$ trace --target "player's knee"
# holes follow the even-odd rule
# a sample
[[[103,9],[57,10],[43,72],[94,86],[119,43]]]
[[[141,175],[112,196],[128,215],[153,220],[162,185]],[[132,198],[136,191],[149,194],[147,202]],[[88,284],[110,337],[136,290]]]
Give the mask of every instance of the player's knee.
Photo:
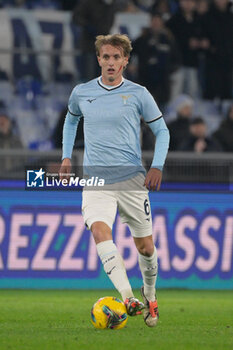
[[[148,257],[152,256],[154,252],[154,245],[150,244],[142,244],[138,246],[137,247],[137,248],[140,254]]]
[[[145,236],[147,237],[139,238],[134,238],[134,239],[138,252],[142,255],[149,257],[153,255],[154,253],[154,249],[155,249],[152,236]]]
[[[94,222],[91,227],[91,231],[93,235],[96,244],[97,244],[104,241],[109,240],[113,239],[112,238],[111,230],[109,226],[103,222]]]
[[[152,256],[154,251],[154,248],[153,250],[150,248],[144,247],[140,252],[140,254],[145,256],[148,257]]]

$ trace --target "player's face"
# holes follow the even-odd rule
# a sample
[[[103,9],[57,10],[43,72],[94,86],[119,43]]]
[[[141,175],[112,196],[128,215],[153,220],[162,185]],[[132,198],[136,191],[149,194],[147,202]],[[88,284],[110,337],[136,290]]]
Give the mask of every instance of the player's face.
[[[124,69],[128,62],[128,57],[125,57],[123,53],[123,49],[119,47],[115,47],[111,45],[107,44],[108,45],[103,45],[100,49],[100,55],[97,57],[98,59],[99,64],[101,68],[102,79],[104,84],[109,85],[117,85],[121,82],[122,78],[122,74]]]

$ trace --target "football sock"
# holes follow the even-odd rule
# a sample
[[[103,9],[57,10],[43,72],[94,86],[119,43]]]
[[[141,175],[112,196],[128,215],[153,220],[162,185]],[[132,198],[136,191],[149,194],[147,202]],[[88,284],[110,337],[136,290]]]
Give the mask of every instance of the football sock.
[[[122,297],[123,301],[127,298],[134,296],[127,276],[123,260],[118,251],[116,246],[112,240],[108,240],[99,243],[96,245],[98,254],[102,262],[105,271],[117,290],[118,290]]]
[[[144,293],[147,299],[151,301],[155,301],[155,287],[157,276],[157,268],[158,270],[157,261],[157,252],[155,247],[154,246],[154,251],[152,256],[149,257],[142,255],[139,252],[139,266],[142,274],[144,286]]]

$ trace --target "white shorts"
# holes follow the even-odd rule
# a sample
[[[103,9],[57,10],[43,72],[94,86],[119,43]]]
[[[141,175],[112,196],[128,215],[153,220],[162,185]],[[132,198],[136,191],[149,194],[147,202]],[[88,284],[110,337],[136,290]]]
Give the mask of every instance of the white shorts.
[[[115,220],[117,209],[121,218],[122,222],[128,224],[133,237],[144,237],[152,235],[152,221],[150,205],[148,194],[148,190],[143,186],[144,182],[144,174],[139,174],[139,175],[129,180],[122,182],[121,185],[125,190],[111,190],[111,185],[105,185],[103,191],[102,189],[94,190],[83,190],[82,212],[86,226],[90,229],[94,222],[101,221],[107,224],[111,229]],[[140,190],[127,190],[130,181],[132,185],[132,181],[140,184]]]

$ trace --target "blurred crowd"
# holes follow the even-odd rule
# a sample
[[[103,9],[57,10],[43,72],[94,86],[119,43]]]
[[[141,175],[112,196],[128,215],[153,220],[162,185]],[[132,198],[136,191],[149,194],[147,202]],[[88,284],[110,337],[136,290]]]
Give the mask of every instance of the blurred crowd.
[[[232,1],[228,0],[73,0],[66,1],[62,0],[0,0],[0,7],[39,8],[48,8],[71,11],[73,23],[81,28],[81,43],[82,73],[81,80],[86,81],[99,75],[99,70],[94,49],[94,43],[96,35],[109,33],[113,25],[115,16],[120,11],[131,13],[142,11],[150,14],[150,24],[133,43],[132,57],[125,73],[126,77],[147,87],[162,110],[167,121],[171,136],[170,151],[192,151],[196,152],[215,151],[233,152],[233,10]],[[219,119],[216,128],[212,127],[211,114],[206,120],[206,112],[202,115],[196,106],[203,101],[211,101],[216,108]],[[62,111],[56,127],[52,135],[54,148],[60,148],[62,127],[66,111]],[[143,123],[142,128],[142,147],[146,150],[152,150],[154,143],[153,137],[150,133],[148,128]],[[0,122],[0,145],[6,143],[7,137],[12,137],[12,132],[4,133]],[[79,133],[78,147],[83,147],[82,137]],[[0,119],[6,121],[7,115],[0,115]],[[228,108],[221,108],[224,101]]]
[[[233,49],[233,14],[228,0],[189,0],[169,1],[165,0],[143,1],[137,0],[126,2],[125,11],[150,10],[151,16],[150,27],[145,29],[133,44],[132,58],[127,73],[128,77],[148,87],[159,105],[166,103],[180,94],[185,93],[195,98],[216,99],[232,99]],[[81,48],[85,58],[84,79],[90,79],[96,76],[98,72],[94,49],[94,43],[96,35],[109,33],[114,21],[114,15],[118,9],[119,3],[113,0],[80,0],[73,11],[73,22],[82,27],[82,37]]]

